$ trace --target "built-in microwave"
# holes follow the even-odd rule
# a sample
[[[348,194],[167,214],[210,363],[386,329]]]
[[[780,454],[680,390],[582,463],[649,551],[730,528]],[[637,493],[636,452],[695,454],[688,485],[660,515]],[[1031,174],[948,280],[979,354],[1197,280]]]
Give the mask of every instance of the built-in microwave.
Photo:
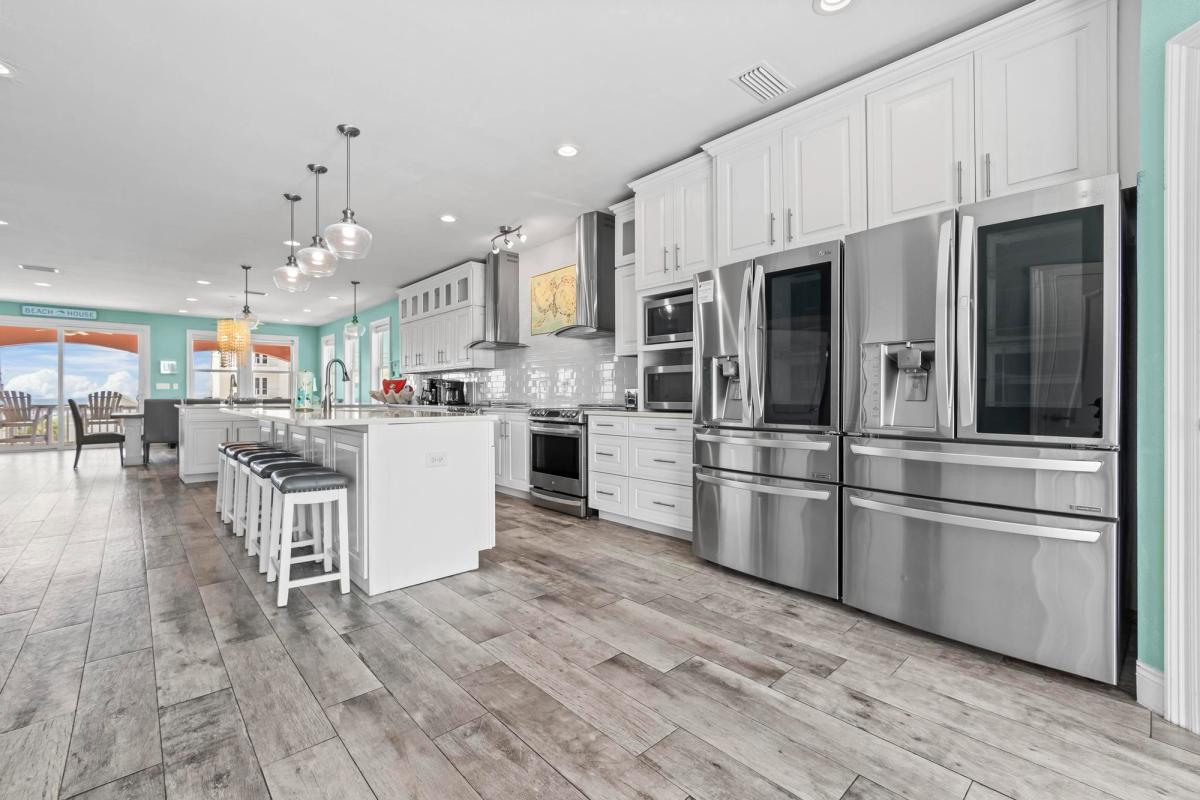
[[[693,335],[693,317],[694,305],[692,292],[687,292],[660,298],[651,298],[646,300],[643,307],[643,344],[650,345],[692,341]]]
[[[644,407],[649,410],[668,411],[691,411],[693,389],[692,382],[693,368],[691,363],[683,364],[652,366],[645,367],[643,373]]]

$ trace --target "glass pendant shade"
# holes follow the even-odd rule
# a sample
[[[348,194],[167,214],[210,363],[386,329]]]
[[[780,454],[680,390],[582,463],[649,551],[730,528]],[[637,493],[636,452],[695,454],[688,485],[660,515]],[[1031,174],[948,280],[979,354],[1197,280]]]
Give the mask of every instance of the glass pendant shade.
[[[361,324],[356,316],[354,316],[351,321],[345,324],[344,329],[345,336],[360,337],[365,333],[365,327]]]
[[[352,211],[346,210],[340,222],[331,224],[325,228],[324,238],[329,248],[336,253],[339,259],[352,260],[364,259],[370,251],[373,237],[369,230],[357,223]]]
[[[273,280],[276,287],[281,290],[293,293],[307,292],[311,285],[311,280],[300,268],[295,257],[290,256],[285,264],[273,270]]]
[[[312,244],[300,250],[297,256],[299,268],[305,275],[311,278],[324,278],[333,275],[337,270],[338,257],[319,236],[314,236]]]
[[[258,316],[248,309],[244,309],[242,313],[239,317],[240,321],[244,322],[248,327],[250,331],[257,330],[261,322]]]

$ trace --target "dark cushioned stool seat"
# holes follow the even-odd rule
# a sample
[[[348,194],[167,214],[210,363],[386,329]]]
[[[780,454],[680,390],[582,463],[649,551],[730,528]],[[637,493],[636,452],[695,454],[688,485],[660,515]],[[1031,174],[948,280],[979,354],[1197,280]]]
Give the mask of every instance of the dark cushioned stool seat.
[[[223,454],[234,448],[253,447],[260,447],[271,446],[266,443],[258,442],[252,442],[248,441],[242,442],[235,441],[233,442],[226,442],[219,445],[219,452]]]
[[[284,494],[300,492],[320,491],[338,489],[348,487],[350,477],[327,469],[316,470],[300,470],[294,471],[285,469],[277,472],[271,478],[273,486]]]
[[[240,451],[236,454],[236,458],[239,464],[247,464],[257,460],[274,456],[292,455],[290,452],[276,448],[269,448],[265,449],[249,449]]]
[[[276,460],[267,460],[255,462],[250,465],[251,473],[258,477],[269,478],[276,472],[282,469],[288,469],[302,467],[320,468],[319,466],[296,456],[289,458],[280,458]]]

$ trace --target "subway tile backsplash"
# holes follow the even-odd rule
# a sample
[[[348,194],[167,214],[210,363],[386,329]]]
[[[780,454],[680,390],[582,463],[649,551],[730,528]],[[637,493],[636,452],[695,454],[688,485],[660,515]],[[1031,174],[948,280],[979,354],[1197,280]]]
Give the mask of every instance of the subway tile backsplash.
[[[468,385],[468,399],[473,403],[510,402],[542,406],[593,404],[622,404],[625,389],[637,387],[636,358],[615,357],[613,338],[590,340],[566,339],[547,335],[530,339],[530,347],[496,352],[496,366],[492,369],[448,373],[443,377],[464,380]]]

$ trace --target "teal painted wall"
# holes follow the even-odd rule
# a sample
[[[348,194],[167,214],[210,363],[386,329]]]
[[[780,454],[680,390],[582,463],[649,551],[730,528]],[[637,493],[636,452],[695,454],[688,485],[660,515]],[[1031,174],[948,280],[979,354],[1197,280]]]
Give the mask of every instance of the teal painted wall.
[[[360,396],[347,401],[343,395],[343,384],[339,384],[337,395],[340,401],[365,403],[370,402],[369,391],[376,388],[374,378],[367,375],[370,364],[370,346],[369,327],[371,323],[384,318],[390,319],[391,344],[391,360],[396,361],[399,357],[399,334],[398,301],[394,299],[371,308],[359,312],[359,321],[368,330],[358,339],[360,373],[363,377],[360,381]],[[319,359],[320,340],[331,334],[334,336],[336,356],[345,359],[343,332],[343,327],[352,317],[348,316],[326,324],[319,327],[316,334],[316,345]],[[324,376],[319,375],[317,384],[323,384]]]
[[[1165,45],[1168,40],[1200,20],[1200,0],[1142,0],[1140,59],[1140,128],[1137,250],[1138,266],[1137,418],[1138,552],[1138,659],[1156,669],[1163,669],[1163,410],[1163,240]]]
[[[99,321],[150,326],[150,398],[177,398],[186,396],[186,376],[187,372],[186,335],[188,330],[215,331],[217,319],[185,315],[168,315],[104,309],[96,309]],[[316,327],[263,323],[257,331],[262,334],[296,336],[299,341],[298,368],[318,372],[319,353]],[[21,302],[0,301],[0,315],[20,317]],[[162,375],[159,371],[159,361],[176,360],[178,372],[174,375]],[[179,390],[158,390],[154,388],[157,382],[179,383]],[[25,317],[35,323],[39,318]]]

